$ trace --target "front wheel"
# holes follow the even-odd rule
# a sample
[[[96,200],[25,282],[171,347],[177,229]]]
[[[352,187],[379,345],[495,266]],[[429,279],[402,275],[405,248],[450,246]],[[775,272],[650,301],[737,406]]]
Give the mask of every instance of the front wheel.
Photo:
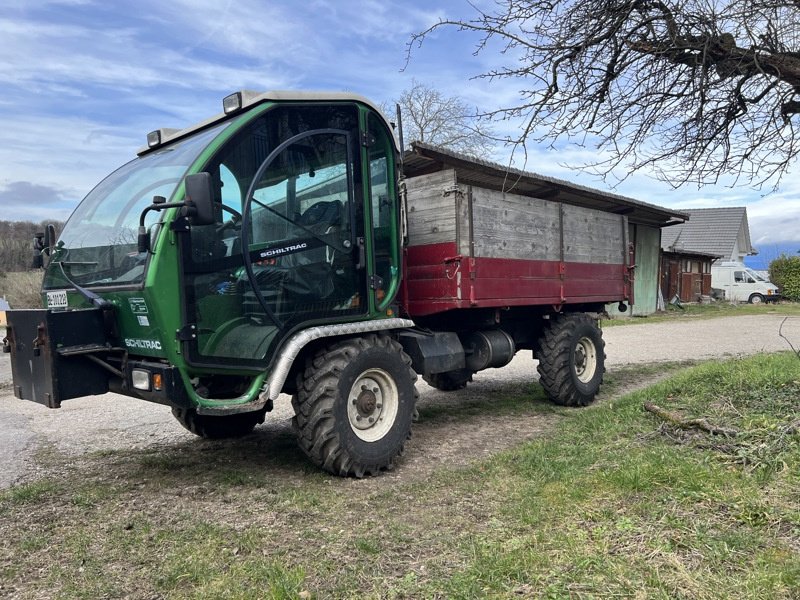
[[[755,293],[757,294],[752,294],[749,298],[749,302],[752,304],[760,304],[765,302],[765,299],[763,295],[759,294]]]
[[[417,397],[415,385],[416,375],[410,367],[411,361],[398,342],[385,335],[368,335],[342,341],[323,349],[307,362],[305,370],[298,380],[298,391],[292,399],[295,412],[293,423],[300,447],[315,464],[336,475],[362,477],[393,467],[411,433],[411,425]]]
[[[555,403],[566,406],[585,406],[593,401],[603,380],[605,354],[601,331],[594,320],[584,313],[574,313],[553,316],[539,341],[537,357],[539,361],[538,369],[541,383],[550,399]]]

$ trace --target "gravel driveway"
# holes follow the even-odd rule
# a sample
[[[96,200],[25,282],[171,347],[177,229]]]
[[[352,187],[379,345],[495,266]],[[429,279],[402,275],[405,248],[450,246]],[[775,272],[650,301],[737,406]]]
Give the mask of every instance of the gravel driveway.
[[[102,450],[142,449],[160,445],[167,446],[196,439],[173,419],[168,408],[114,394],[66,401],[61,409],[51,410],[33,402],[16,400],[12,393],[9,355],[0,353],[0,489],[31,478],[41,466],[36,457],[38,449],[49,448],[63,455],[76,457],[87,452]],[[786,350],[790,347],[778,334],[783,317],[773,315],[743,316],[638,324],[604,329],[608,371],[630,364],[727,357]],[[528,352],[521,352],[506,368],[478,373],[466,391],[447,395],[448,401],[457,402],[467,397],[473,399],[492,394],[499,383],[523,382],[535,377],[535,369]],[[288,396],[282,396],[260,429],[279,431],[285,435],[292,414]],[[782,332],[796,347],[800,347],[800,317],[787,319]],[[443,394],[419,380],[420,403],[443,401]]]

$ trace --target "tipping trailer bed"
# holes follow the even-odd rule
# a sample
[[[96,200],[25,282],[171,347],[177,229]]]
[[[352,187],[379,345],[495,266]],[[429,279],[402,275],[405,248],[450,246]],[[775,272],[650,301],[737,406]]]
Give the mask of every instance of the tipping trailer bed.
[[[404,302],[411,317],[421,317],[456,309],[545,305],[590,304],[632,301],[632,269],[629,251],[627,218],[622,215],[536,198],[460,184],[455,170],[448,169],[406,180],[409,245],[407,249]]]

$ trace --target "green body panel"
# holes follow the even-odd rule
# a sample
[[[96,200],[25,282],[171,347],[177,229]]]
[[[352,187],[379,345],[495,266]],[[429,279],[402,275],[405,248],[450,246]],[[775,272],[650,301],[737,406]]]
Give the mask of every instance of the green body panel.
[[[659,264],[660,256],[660,229],[635,224],[635,254],[636,264],[634,290],[634,296],[635,302],[632,308],[632,315],[637,316],[645,316],[655,312],[657,305]]]
[[[120,341],[127,349],[131,358],[154,359],[177,367],[191,401],[197,406],[218,408],[231,407],[252,402],[258,397],[268,376],[268,366],[274,357],[267,356],[261,368],[236,366],[231,364],[200,367],[192,366],[175,334],[186,324],[186,301],[181,274],[180,235],[169,227],[180,215],[180,208],[170,208],[149,217],[148,224],[160,218],[160,226],[156,234],[151,236],[151,249],[142,284],[132,288],[111,288],[93,287],[93,291],[113,305]],[[350,319],[341,318],[315,319],[293,326],[283,337],[312,325],[383,318],[392,313],[390,306],[399,288],[400,273],[399,228],[398,219],[393,219],[390,233],[392,249],[393,275],[380,299],[372,290],[367,290],[367,311]],[[185,175],[201,172],[220,149],[243,128],[278,104],[266,101],[230,119],[229,124],[210,141],[188,168]],[[216,374],[249,377],[250,382],[245,391],[235,398],[213,399],[198,395],[192,382],[193,378]],[[218,328],[235,327],[242,319],[236,297],[227,295],[207,295],[197,303],[198,310],[222,315],[230,314],[232,318]],[[375,272],[374,243],[371,234],[373,213],[368,192],[362,196],[364,218],[367,273]],[[51,280],[67,289],[69,308],[83,308],[91,305],[59,275],[57,263],[53,260],[48,267]],[[368,149],[361,147],[359,153],[361,164],[361,184],[363,190],[370,190]],[[395,156],[392,150],[391,158],[387,158],[388,169],[387,184],[396,198]],[[364,132],[372,109],[358,104],[360,129]],[[183,202],[185,194],[184,184],[181,180],[168,202]],[[205,341],[213,346],[215,332]]]

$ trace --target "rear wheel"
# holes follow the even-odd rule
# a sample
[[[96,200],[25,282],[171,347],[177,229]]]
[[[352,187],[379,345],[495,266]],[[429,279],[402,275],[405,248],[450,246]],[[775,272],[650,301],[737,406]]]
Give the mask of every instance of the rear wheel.
[[[298,390],[292,401],[296,413],[293,422],[300,447],[314,463],[333,474],[360,477],[393,467],[411,433],[411,424],[417,397],[415,385],[416,375],[410,367],[411,361],[398,342],[385,335],[369,335],[333,344],[319,352],[309,361],[298,383]]]
[[[423,377],[424,381],[434,388],[443,391],[452,391],[464,389],[467,385],[467,383],[472,381],[473,372],[468,369],[461,369],[459,370],[441,373],[431,374]]]
[[[196,409],[172,408],[172,414],[182,426],[194,434],[207,439],[220,439],[241,437],[250,433],[258,424],[263,423],[265,416],[265,410],[238,414],[222,416],[197,414]]]
[[[749,298],[749,302],[752,304],[761,304],[761,303],[765,302],[765,298],[763,295],[759,294],[755,293],[757,294],[752,294]]]
[[[601,332],[595,320],[582,313],[553,316],[538,343],[538,352],[540,381],[548,396],[554,403],[566,406],[585,406],[593,401],[601,385],[604,371],[604,345]]]

